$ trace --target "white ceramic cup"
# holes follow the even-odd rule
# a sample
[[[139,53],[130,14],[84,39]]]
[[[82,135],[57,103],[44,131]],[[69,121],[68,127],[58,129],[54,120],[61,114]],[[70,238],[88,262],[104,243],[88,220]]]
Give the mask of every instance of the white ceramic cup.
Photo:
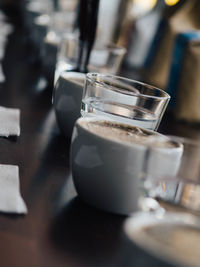
[[[67,138],[71,138],[73,127],[75,122],[80,116],[80,108],[83,89],[85,78],[85,74],[80,73],[76,72],[63,72],[59,77],[54,89],[53,96],[53,104],[55,112],[58,125],[60,129],[64,134]]]
[[[145,166],[145,161],[147,154],[148,147],[140,143],[127,143],[94,133],[88,130],[84,125],[85,122],[101,121],[106,119],[84,117],[77,120],[75,125],[71,142],[71,150],[70,161],[73,179],[78,195],[86,202],[98,208],[111,212],[126,215],[138,210],[139,199],[141,194],[140,190],[141,184],[141,178],[143,174]],[[156,158],[154,162],[153,153],[152,155],[151,164],[147,166],[147,172],[154,172],[156,167],[160,173],[162,172],[174,173],[178,168],[182,151],[180,147],[171,148],[171,152],[167,151],[168,158],[168,162],[163,162]],[[165,138],[162,134],[148,130],[143,130],[157,138]],[[114,122],[116,124],[121,125],[125,125],[125,124]],[[126,125],[126,126],[134,128],[134,126]]]

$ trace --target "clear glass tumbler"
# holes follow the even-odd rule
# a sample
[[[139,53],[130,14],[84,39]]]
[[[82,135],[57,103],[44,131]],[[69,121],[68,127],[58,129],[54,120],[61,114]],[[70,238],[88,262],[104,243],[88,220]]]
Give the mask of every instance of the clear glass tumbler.
[[[149,147],[145,160],[143,172],[144,174],[144,189],[148,192],[148,196],[152,197],[160,201],[164,207],[174,211],[180,210],[200,213],[200,142],[192,139],[174,136],[168,136],[162,146],[162,148],[157,147]],[[173,148],[177,147],[181,148],[172,156],[172,155],[167,148],[169,145]],[[169,172],[170,168],[174,171]],[[159,161],[159,165],[155,163]],[[165,147],[166,142],[166,149],[162,149]]]
[[[113,44],[109,44],[102,47],[103,46],[95,46],[92,52],[91,51],[90,63],[89,61],[88,71],[91,72],[107,73],[115,75],[118,73],[121,64],[123,59],[126,52],[125,48],[121,46]]]
[[[98,115],[106,117],[106,119],[111,119],[117,121],[152,130],[157,130],[158,127],[168,103],[171,97],[164,91],[147,84],[137,81],[112,75],[93,73],[88,73],[86,76],[86,80],[82,100],[81,113],[83,117],[86,116]]]
[[[108,45],[102,46],[95,46],[92,51],[91,54],[88,67],[88,71],[91,72],[108,73],[113,74],[117,74],[125,54],[127,50],[124,47],[112,44]],[[55,77],[55,82],[62,71],[71,71],[77,67],[79,47],[79,43],[77,31],[72,33],[67,33],[63,36],[58,54],[57,61]]]

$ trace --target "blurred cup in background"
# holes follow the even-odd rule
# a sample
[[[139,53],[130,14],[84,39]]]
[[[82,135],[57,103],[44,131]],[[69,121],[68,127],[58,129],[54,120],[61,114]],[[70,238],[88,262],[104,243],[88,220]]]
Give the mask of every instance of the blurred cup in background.
[[[54,88],[53,95],[53,104],[55,112],[58,125],[61,131],[67,138],[71,138],[73,127],[75,122],[80,116],[81,101],[85,79],[85,74],[80,73],[76,72],[62,72],[58,79]]]

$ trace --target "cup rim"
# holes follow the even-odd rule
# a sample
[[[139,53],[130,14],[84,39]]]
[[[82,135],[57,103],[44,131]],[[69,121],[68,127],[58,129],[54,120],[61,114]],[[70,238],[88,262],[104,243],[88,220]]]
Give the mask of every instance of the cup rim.
[[[142,211],[134,212],[128,219],[126,219],[123,225],[123,231],[126,237],[129,241],[137,246],[143,250],[149,253],[155,257],[169,263],[178,265],[183,266],[187,266],[188,263],[186,263],[170,254],[170,252],[164,250],[165,246],[163,246],[158,242],[151,240],[151,238],[147,236],[143,237],[140,235],[135,235],[133,234],[141,230],[146,227],[156,226],[162,224],[167,225],[165,224],[172,225],[179,225],[189,227],[193,227],[200,230],[200,219],[195,215],[190,214],[185,212],[166,212],[162,214],[151,213]]]
[[[136,126],[131,125],[126,123],[120,122],[115,121],[108,118],[97,116],[99,117],[82,117],[78,118],[75,124],[77,126],[85,131],[91,135],[92,135],[101,140],[107,140],[112,143],[129,147],[130,148],[134,147],[138,147],[144,149],[148,149],[149,145],[144,143],[140,143],[134,142],[133,143],[122,141],[118,141],[115,139],[110,139],[103,136],[94,132],[92,132],[80,124],[80,121],[101,121],[106,121],[117,124],[121,124],[125,126],[138,128],[151,133],[155,136],[158,137],[163,137],[164,135],[155,131],[151,130]]]
[[[164,95],[162,96],[154,96],[146,94],[140,93],[131,92],[125,89],[124,90],[124,94],[130,95],[133,96],[140,96],[145,97],[150,99],[165,100],[170,100],[171,97],[170,96],[167,92],[161,89],[143,82],[131,79],[120,76],[118,76],[110,74],[104,74],[93,72],[88,72],[86,75],[86,80],[88,80],[93,83],[97,84],[99,86],[108,88],[115,87],[111,85],[108,85],[104,82],[100,82],[93,78],[96,77],[106,77],[123,81],[126,81],[130,83],[133,83],[141,85],[147,87],[152,90],[156,90],[162,93]]]

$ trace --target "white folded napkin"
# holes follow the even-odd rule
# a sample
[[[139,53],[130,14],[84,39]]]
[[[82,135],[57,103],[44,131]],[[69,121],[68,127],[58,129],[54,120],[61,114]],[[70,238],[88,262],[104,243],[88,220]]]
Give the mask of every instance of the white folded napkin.
[[[5,75],[4,75],[1,63],[0,64],[0,83],[4,82],[5,80]],[[1,50],[0,52],[0,58],[1,56]]]
[[[7,108],[0,106],[0,136],[6,136],[4,137],[13,136],[19,136],[20,134],[20,111],[19,109]]]
[[[4,57],[5,53],[6,43],[7,45],[8,39],[8,35],[10,35],[13,31],[14,29],[12,25],[6,21],[6,17],[0,10],[0,60]],[[4,80],[4,75],[1,73],[3,73],[1,68],[0,75],[0,82],[3,82]]]
[[[0,164],[0,211],[2,212],[11,213],[26,214],[27,212],[27,208],[25,203],[21,196],[20,192],[19,177],[19,171],[18,166],[14,165],[4,165]]]
[[[8,35],[10,35],[13,31],[14,29],[12,25],[6,21],[6,17],[4,13],[0,11],[0,60],[4,58],[6,45],[8,41]],[[5,81],[5,77],[2,68],[1,64],[0,66],[0,83]]]

